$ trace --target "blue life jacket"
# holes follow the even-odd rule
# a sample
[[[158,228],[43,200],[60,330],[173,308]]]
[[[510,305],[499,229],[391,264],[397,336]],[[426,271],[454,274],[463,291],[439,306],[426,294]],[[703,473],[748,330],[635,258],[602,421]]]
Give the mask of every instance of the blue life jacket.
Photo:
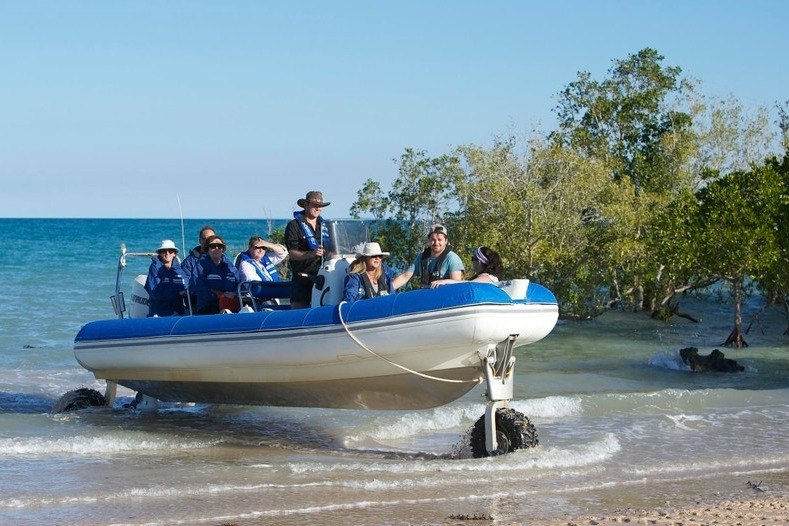
[[[182,315],[185,307],[183,294],[186,286],[185,274],[177,261],[173,261],[171,268],[166,268],[158,257],[153,257],[145,284],[145,288],[149,296],[148,302],[149,308],[148,316],[163,316]]]
[[[327,224],[320,215],[317,219],[320,225],[322,243],[318,243],[311,227],[306,221],[299,221],[299,225],[305,236],[307,244],[310,250],[315,250],[320,245],[328,246],[330,242]],[[298,220],[303,216],[302,210],[293,213],[294,218]]]
[[[249,262],[255,269],[258,275],[261,279],[261,281],[280,281],[280,277],[276,265],[272,263],[268,255],[264,255],[261,259],[262,270],[256,263],[253,258],[249,255],[248,250],[239,254],[241,260]]]
[[[208,254],[202,254],[198,260],[196,268],[196,276],[191,277],[191,282],[195,285],[193,290],[197,295],[197,309],[199,310],[208,305],[214,304],[218,304],[218,299],[212,291],[214,290],[224,292],[236,292],[240,278],[237,270],[230,259],[224,253],[219,264],[215,264]]]

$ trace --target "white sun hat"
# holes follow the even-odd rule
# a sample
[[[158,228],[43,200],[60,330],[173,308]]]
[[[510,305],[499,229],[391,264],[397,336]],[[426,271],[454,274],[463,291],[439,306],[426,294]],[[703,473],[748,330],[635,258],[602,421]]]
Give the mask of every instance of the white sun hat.
[[[178,253],[178,249],[173,241],[168,239],[164,239],[161,243],[159,247],[157,248],[157,252],[164,250],[175,250],[177,254]]]
[[[367,242],[358,247],[356,254],[358,257],[389,256],[390,252],[383,252],[378,242]]]

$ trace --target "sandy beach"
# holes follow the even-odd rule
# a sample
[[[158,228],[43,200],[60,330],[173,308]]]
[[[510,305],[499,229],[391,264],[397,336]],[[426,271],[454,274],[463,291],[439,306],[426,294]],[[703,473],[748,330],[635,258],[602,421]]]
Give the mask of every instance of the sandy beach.
[[[734,525],[738,526],[783,525],[789,524],[789,488],[786,484],[789,479],[789,474],[776,474],[769,486],[763,481],[752,482],[748,480],[734,496],[713,495],[688,503],[676,504],[669,502],[654,508],[630,507],[622,509],[614,509],[604,513],[592,513],[581,516],[522,522],[516,524],[529,524],[547,526],[590,526],[620,524],[630,524],[664,526],[679,526]]]
[[[767,495],[745,500],[724,500],[712,503],[702,503],[686,508],[675,508],[669,507],[652,510],[629,509],[601,516],[597,515],[582,516],[570,519],[557,519],[532,524],[543,524],[547,526],[590,526],[614,524],[642,524],[659,526],[712,525],[727,525],[750,526],[778,524],[789,524],[789,507],[786,493],[779,496]]]

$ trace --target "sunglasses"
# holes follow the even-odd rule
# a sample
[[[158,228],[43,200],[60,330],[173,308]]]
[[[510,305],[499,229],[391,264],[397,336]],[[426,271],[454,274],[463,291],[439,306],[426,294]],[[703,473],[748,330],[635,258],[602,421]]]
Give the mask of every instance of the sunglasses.
[[[213,243],[208,246],[209,249],[218,249],[225,250],[225,245],[221,244]]]
[[[267,248],[264,246],[254,246],[253,249],[256,250],[264,250]]]
[[[170,253],[174,254],[177,253],[177,250],[171,249],[163,249],[158,252],[162,253],[166,253],[170,254]]]

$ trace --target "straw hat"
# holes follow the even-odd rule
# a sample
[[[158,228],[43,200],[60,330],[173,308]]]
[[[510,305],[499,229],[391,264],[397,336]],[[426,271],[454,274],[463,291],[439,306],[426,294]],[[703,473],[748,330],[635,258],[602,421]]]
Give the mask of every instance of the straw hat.
[[[175,250],[176,253],[178,253],[178,249],[175,245],[173,241],[168,239],[164,239],[159,246],[156,251],[159,252],[165,250]]]
[[[358,247],[356,253],[357,257],[366,257],[381,256],[385,257],[389,256],[390,252],[383,252],[378,242],[367,242]]]
[[[317,207],[323,207],[328,206],[332,203],[328,202],[323,202],[322,192],[318,191],[311,191],[306,194],[306,198],[297,200],[297,205],[303,208],[309,205]]]

